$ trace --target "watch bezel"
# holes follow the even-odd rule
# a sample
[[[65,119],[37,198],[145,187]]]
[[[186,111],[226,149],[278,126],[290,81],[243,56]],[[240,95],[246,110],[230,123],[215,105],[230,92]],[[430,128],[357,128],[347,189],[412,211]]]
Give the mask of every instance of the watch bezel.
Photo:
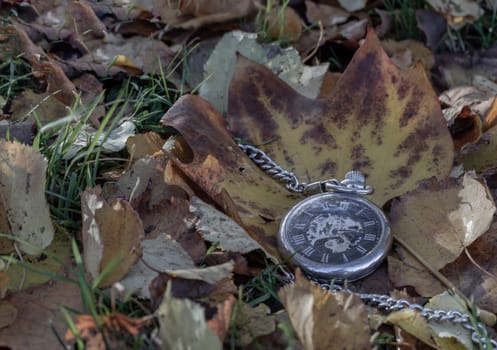
[[[293,264],[301,268],[310,275],[319,279],[342,281],[346,280],[353,281],[366,277],[377,269],[389,252],[393,239],[390,233],[390,228],[386,217],[382,210],[373,203],[365,198],[355,194],[331,192],[325,192],[311,196],[296,204],[285,216],[281,222],[278,235],[278,242],[280,250],[285,258],[289,259]],[[295,251],[289,240],[289,223],[292,217],[304,207],[307,207],[318,201],[320,202],[329,198],[333,198],[333,200],[348,200],[357,202],[373,210],[380,222],[381,230],[380,237],[376,245],[368,252],[359,258],[343,264],[323,263],[312,260]]]

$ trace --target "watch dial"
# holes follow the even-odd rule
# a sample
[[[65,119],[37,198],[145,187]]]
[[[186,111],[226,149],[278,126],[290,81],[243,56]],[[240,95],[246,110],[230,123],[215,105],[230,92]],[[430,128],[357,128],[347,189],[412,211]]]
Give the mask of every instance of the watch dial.
[[[293,252],[317,263],[338,265],[343,264],[349,264],[371,252],[382,239],[383,228],[385,224],[383,217],[378,214],[379,209],[372,204],[368,205],[364,199],[356,196],[338,195],[334,196],[323,196],[317,200],[303,202],[291,211],[285,221],[284,233],[288,244]]]

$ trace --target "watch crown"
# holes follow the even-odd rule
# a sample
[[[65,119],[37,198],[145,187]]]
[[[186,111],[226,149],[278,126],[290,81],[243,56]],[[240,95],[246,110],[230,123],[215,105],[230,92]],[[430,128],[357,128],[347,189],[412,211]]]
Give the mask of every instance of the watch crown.
[[[344,182],[345,181],[348,180],[347,182],[360,183],[364,184],[365,182],[365,178],[364,174],[359,171],[354,171],[354,170],[346,173]]]

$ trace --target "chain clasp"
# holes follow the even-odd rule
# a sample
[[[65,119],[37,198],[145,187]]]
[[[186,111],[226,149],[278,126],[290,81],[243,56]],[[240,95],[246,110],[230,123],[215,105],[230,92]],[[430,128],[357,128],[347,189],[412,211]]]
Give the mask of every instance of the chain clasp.
[[[313,182],[308,184],[304,184],[303,193],[308,194],[313,194],[323,192],[332,192],[349,193],[363,195],[367,195],[373,193],[373,188],[365,184],[365,178],[364,174],[358,171],[349,171],[345,176],[344,180],[340,181],[336,179],[329,179],[329,180]]]

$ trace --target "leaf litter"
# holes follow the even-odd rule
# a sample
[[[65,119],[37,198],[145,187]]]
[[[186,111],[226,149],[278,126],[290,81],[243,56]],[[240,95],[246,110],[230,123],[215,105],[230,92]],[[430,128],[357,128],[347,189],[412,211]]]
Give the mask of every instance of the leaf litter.
[[[431,51],[420,42],[383,40],[370,29],[366,33],[365,1],[339,2],[333,6],[307,1],[307,13],[296,8],[263,8],[253,2],[239,1],[229,5],[217,1],[188,3],[154,0],[107,6],[87,1],[33,2],[20,12],[24,18],[2,26],[0,45],[10,60],[21,53],[32,69],[39,89],[26,89],[2,105],[2,112],[11,120],[35,119],[45,124],[71,116],[71,108],[82,108],[122,77],[135,79],[169,69],[183,46],[198,35],[211,36],[218,44],[206,54],[188,82],[200,81],[200,96],[185,93],[199,88],[188,86],[159,122],[168,128],[160,132],[136,133],[131,108],[123,108],[125,116],[99,147],[111,154],[127,152],[129,165],[104,175],[103,189],[88,188],[81,196],[83,224],[79,235],[87,274],[102,287],[120,288],[145,300],[156,313],[159,326],[156,331],[164,348],[220,348],[228,343],[243,347],[269,341],[302,346],[307,349],[368,348],[380,332],[370,323],[375,313],[350,293],[328,293],[297,273],[295,282],[252,305],[241,297],[247,279],[264,269],[264,263],[280,259],[275,237],[281,217],[303,196],[290,193],[251,162],[237,146],[238,140],[255,144],[304,181],[342,177],[351,168],[362,170],[375,190],[373,201],[387,211],[397,242],[387,261],[389,275],[378,273],[355,285],[366,289],[370,278],[398,288],[409,287],[405,298],[431,298],[426,306],[471,313],[466,301],[471,297],[480,312],[496,312],[495,229],[492,179],[495,174],[495,84],[491,59],[469,66],[461,57],[449,64],[446,57],[432,54],[435,39],[443,26],[428,26],[426,16],[437,16],[455,30],[481,17],[483,5],[470,1],[451,1],[459,6],[445,7],[436,1],[428,1],[435,10],[415,13]],[[8,257],[0,272],[0,338],[11,349],[52,345],[41,332],[31,340],[18,338],[11,330],[32,327],[15,299],[23,296],[21,289],[52,293],[45,307],[54,311],[61,291],[22,267],[27,265],[59,274],[61,265],[47,262],[45,255],[67,262],[71,248],[66,233],[54,231],[43,192],[45,184],[44,158],[30,146],[4,141],[0,221],[2,232],[13,234],[0,239],[1,254],[22,257],[23,266]],[[384,323],[411,333],[405,338],[442,349],[473,349],[468,332],[457,325],[427,321],[411,310],[400,310],[383,317]],[[75,327],[90,347],[102,350],[114,331],[136,340],[149,325],[148,318],[133,318],[114,310],[100,319],[84,314],[74,316]],[[267,37],[293,43],[295,49],[257,43],[255,35],[223,28],[225,22],[257,14],[270,14],[271,20],[255,24]],[[354,53],[343,72],[330,72],[331,63],[322,54],[334,44]],[[440,95],[427,76],[431,67],[442,75],[438,85],[453,88]],[[99,103],[89,118],[95,131],[109,105]],[[215,25],[225,34],[199,34],[193,30]],[[385,32],[396,19],[378,9]],[[95,136],[94,131],[79,134],[84,149]],[[55,312],[40,315],[40,332]],[[458,179],[448,178],[454,163],[463,175]],[[167,73],[172,85],[182,81],[177,72]],[[128,346],[120,339],[111,339],[112,347]],[[78,289],[73,289],[65,304],[71,306]],[[74,343],[76,336],[69,330],[64,341]],[[29,212],[27,223],[19,218],[18,211]],[[478,88],[460,87],[469,81]],[[455,296],[443,291],[455,288]],[[292,61],[288,68],[281,61]],[[491,57],[490,50],[481,57]]]

